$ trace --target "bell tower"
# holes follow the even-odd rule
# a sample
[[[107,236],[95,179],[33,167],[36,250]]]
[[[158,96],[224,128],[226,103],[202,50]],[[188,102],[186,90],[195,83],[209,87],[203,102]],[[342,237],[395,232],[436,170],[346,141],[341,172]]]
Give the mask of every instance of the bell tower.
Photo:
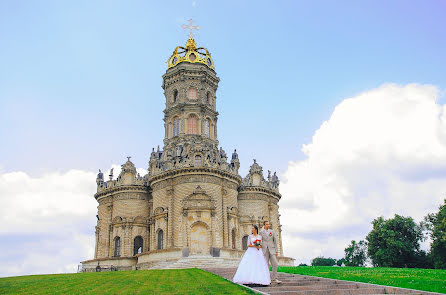
[[[179,46],[175,49],[168,61],[168,68],[166,72],[163,76],[163,82],[162,87],[164,91],[166,106],[164,113],[164,118],[165,134],[164,141],[165,149],[173,148],[190,141],[206,143],[207,145],[218,146],[217,129],[218,112],[216,110],[216,92],[218,87],[219,79],[216,74],[213,62],[209,51],[205,48],[197,46],[192,36],[190,36],[185,47]]]

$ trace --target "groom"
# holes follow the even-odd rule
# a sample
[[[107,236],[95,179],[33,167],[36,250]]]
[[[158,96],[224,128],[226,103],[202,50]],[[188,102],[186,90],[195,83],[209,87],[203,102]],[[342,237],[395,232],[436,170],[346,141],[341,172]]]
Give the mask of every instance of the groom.
[[[282,283],[277,278],[277,261],[276,256],[278,256],[277,241],[277,237],[274,231],[270,229],[270,224],[268,221],[264,221],[263,229],[260,234],[261,234],[263,242],[262,243],[262,247],[263,253],[267,262],[271,264],[272,268],[272,274],[271,281],[277,283]]]

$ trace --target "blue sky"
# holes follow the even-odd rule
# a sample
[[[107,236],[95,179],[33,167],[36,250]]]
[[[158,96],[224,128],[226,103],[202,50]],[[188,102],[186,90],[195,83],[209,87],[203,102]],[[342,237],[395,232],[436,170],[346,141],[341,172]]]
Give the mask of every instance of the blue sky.
[[[129,154],[137,167],[146,169],[152,147],[162,145],[164,97],[161,84],[167,61],[174,48],[187,42],[187,33],[180,27],[192,17],[202,29],[194,35],[198,45],[209,48],[221,81],[217,94],[219,144],[229,153],[237,149],[241,163],[240,175],[245,176],[254,157],[265,170],[277,171],[281,182],[281,208],[285,254],[296,258],[296,262],[306,262],[318,255],[341,257],[344,248],[351,240],[364,238],[376,216],[390,217],[395,213],[412,216],[418,220],[438,207],[446,194],[446,17],[446,1],[437,0],[409,1],[53,1],[19,1],[5,0],[0,2],[0,241],[8,240],[0,249],[0,260],[5,266],[0,276],[39,273],[75,271],[78,262],[93,257],[96,204],[94,197],[96,171],[124,163]],[[15,254],[27,252],[29,246],[35,250],[22,257]],[[19,245],[11,251],[11,244]]]
[[[196,35],[197,42],[209,49],[216,63],[216,71],[221,79],[217,103],[220,114],[219,137],[221,145],[229,152],[236,147],[241,155],[242,172],[246,173],[253,157],[268,169],[284,171],[288,161],[302,158],[301,145],[310,141],[313,133],[342,99],[387,82],[402,83],[430,83],[445,89],[446,45],[446,20],[444,16],[446,1],[396,1],[184,1],[1,1],[0,6],[0,97],[0,134],[6,145],[2,145],[0,163],[5,171],[23,170],[34,175],[48,171],[75,168],[91,170],[123,162],[126,155],[132,155],[137,166],[146,168],[151,148],[163,142],[162,110],[164,106],[160,79],[166,68],[165,62],[175,47],[185,43],[188,35],[179,27],[191,17],[202,27]]]

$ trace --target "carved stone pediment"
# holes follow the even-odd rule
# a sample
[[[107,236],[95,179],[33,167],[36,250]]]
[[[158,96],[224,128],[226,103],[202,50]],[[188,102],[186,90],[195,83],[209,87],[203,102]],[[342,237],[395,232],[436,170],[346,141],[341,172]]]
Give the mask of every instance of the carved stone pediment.
[[[206,193],[200,186],[197,186],[197,187],[192,194],[184,198],[183,203],[183,209],[186,210],[214,210],[216,207],[212,198],[208,195]]]

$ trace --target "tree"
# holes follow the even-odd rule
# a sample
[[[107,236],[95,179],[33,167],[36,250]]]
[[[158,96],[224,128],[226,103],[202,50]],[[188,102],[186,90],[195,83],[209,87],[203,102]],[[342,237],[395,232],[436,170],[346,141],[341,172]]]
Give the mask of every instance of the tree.
[[[428,214],[425,218],[425,225],[428,231],[432,241],[431,244],[431,260],[435,268],[446,268],[446,198],[444,204],[439,207],[439,212],[435,213]]]
[[[409,217],[404,217],[396,214],[393,218],[385,220],[383,217],[379,217],[372,221],[373,228],[367,236],[366,239],[368,243],[368,254],[371,259],[374,266],[385,267],[417,267],[417,258],[420,254],[420,243],[423,239],[423,235],[422,226],[414,222],[413,218]]]
[[[350,245],[348,247],[344,249],[345,253],[345,265],[350,266],[364,266],[365,262],[367,258],[367,244],[364,240],[360,240],[358,244],[355,240],[352,240]]]
[[[336,260],[332,258],[317,257],[313,259],[311,265],[314,266],[332,266],[336,264]]]

